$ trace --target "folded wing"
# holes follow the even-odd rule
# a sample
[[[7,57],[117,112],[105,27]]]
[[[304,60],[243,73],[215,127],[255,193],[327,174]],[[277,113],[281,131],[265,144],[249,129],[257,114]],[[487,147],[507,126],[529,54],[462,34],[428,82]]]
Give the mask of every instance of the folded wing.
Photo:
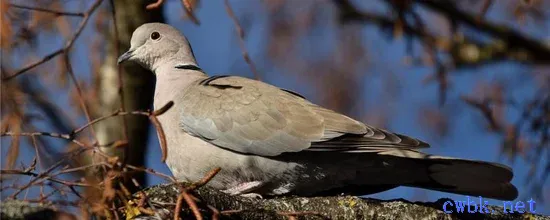
[[[398,148],[409,149],[429,146],[418,140],[369,126],[346,116],[313,104],[295,93],[284,90],[259,81],[235,76],[214,76],[194,83],[187,89],[182,97],[181,122],[182,128],[187,132],[220,147],[241,153],[268,156],[274,156],[287,152],[296,152],[304,150],[357,152],[377,152]]]

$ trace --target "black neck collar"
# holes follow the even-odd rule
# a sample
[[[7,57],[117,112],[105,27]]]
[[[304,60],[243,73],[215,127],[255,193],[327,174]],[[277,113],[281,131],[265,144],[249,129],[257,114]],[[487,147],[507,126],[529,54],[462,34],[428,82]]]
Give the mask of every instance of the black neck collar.
[[[203,72],[203,70],[199,67],[193,64],[179,64],[174,67],[178,69],[194,70]]]

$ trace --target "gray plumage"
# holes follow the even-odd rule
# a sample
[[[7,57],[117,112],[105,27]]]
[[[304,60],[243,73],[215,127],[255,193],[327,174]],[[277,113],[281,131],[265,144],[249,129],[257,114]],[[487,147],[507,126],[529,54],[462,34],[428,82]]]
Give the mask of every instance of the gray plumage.
[[[159,117],[167,138],[168,148],[167,165],[178,180],[197,181],[213,168],[221,166],[222,170],[208,185],[233,194],[285,195],[290,194],[306,196],[338,194],[342,193],[358,195],[374,193],[401,186],[411,186],[447,192],[511,200],[517,197],[518,191],[510,182],[513,176],[511,169],[500,164],[428,155],[416,150],[430,146],[420,140],[373,127],[341,114],[314,104],[295,93],[255,80],[234,76],[208,76],[198,67],[187,39],[176,29],[166,24],[150,23],[141,26],[133,32],[130,50],[119,58],[119,63],[128,60],[134,61],[154,72],[157,78],[154,102],[155,108],[159,108],[169,101],[174,101],[174,107]]]

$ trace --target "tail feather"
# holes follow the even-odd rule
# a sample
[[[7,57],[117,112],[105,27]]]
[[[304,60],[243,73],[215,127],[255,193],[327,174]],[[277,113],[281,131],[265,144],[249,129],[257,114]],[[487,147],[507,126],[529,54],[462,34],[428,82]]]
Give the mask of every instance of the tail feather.
[[[513,177],[513,173],[510,168],[500,164],[478,161],[444,158],[432,159],[427,160],[428,164],[427,168],[429,180],[416,182],[410,185],[410,186],[466,195],[473,195],[504,200],[511,200],[516,199],[518,195],[518,191],[515,186],[510,183]]]

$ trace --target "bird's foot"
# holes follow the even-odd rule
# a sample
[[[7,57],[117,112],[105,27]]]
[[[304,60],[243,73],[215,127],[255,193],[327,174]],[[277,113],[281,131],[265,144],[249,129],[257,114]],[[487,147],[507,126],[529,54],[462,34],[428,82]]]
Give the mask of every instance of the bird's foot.
[[[263,199],[263,196],[259,194],[255,193],[247,193],[245,194],[240,194],[239,196],[246,198],[259,199]]]
[[[259,196],[261,199],[261,195],[254,193],[248,193],[250,192],[261,187],[263,184],[263,182],[257,181],[251,181],[253,182],[249,182],[241,183],[232,188],[227,189],[222,191],[223,192],[232,195],[240,195],[244,197],[254,198]]]

